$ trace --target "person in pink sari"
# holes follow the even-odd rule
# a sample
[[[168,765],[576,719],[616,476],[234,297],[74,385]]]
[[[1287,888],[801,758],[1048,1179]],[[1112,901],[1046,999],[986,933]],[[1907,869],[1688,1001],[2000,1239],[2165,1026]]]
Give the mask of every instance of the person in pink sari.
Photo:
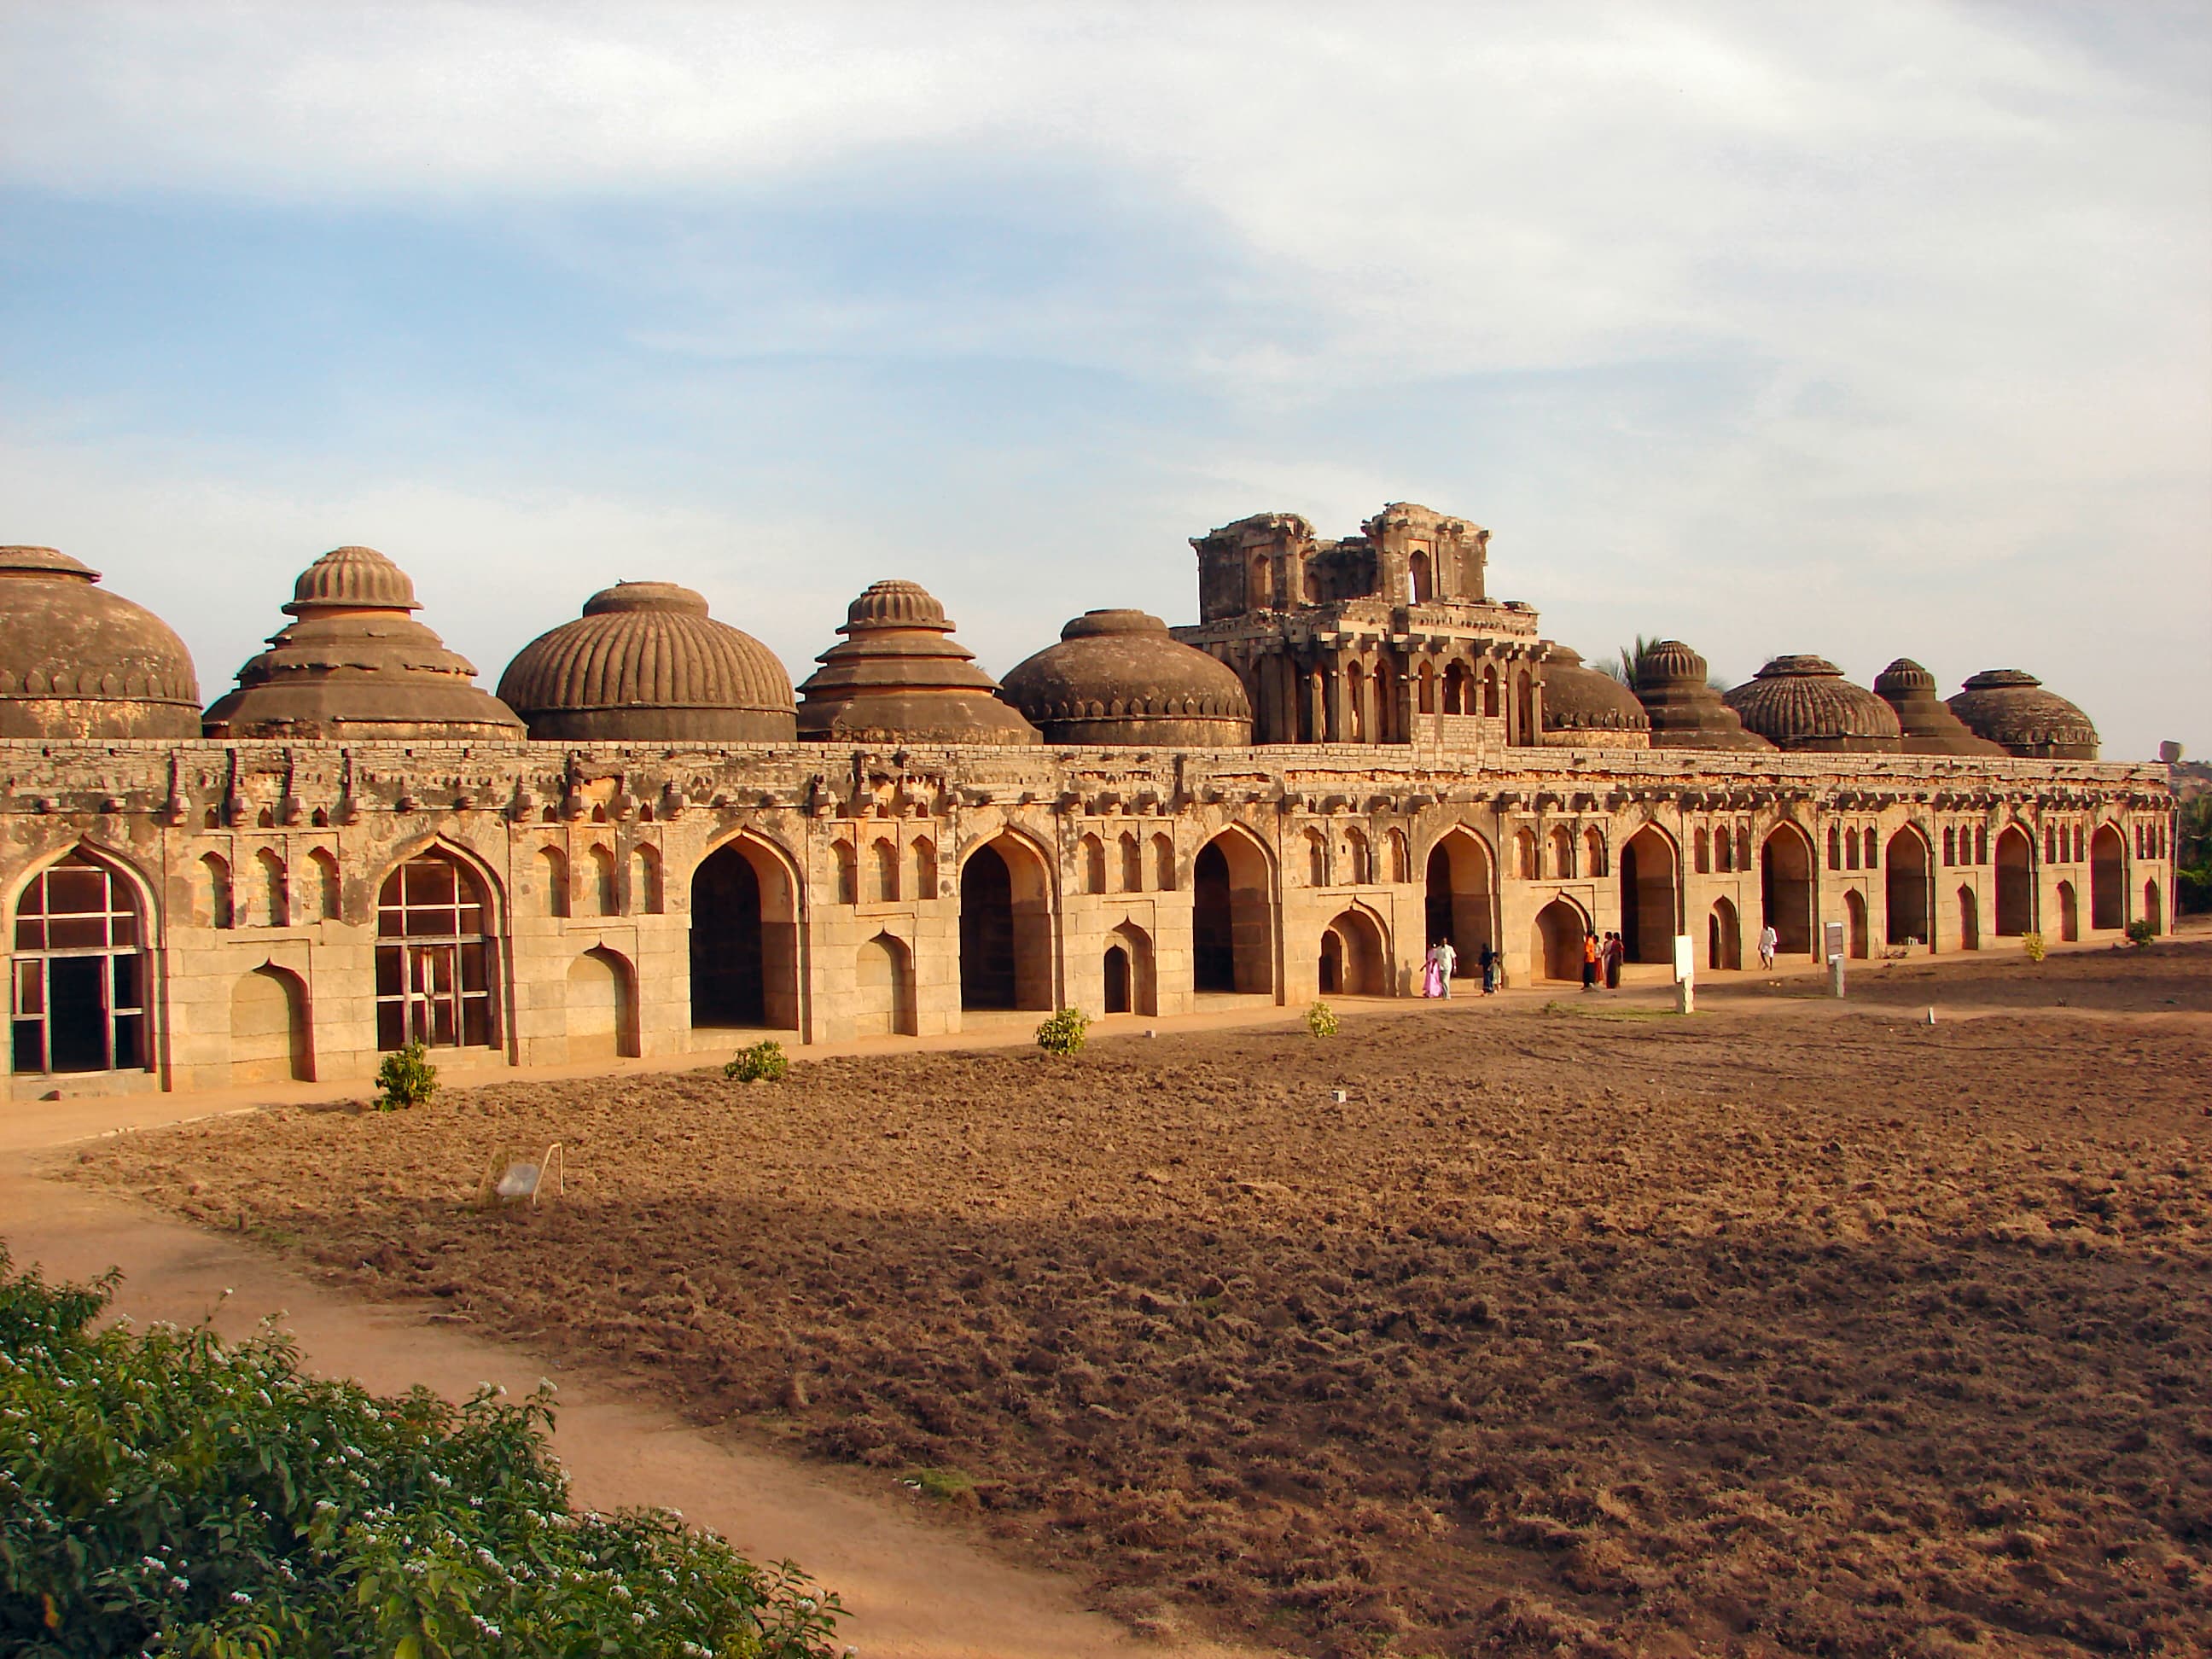
[[[1426,998],[1441,998],[1446,994],[1443,948],[1440,945],[1432,945],[1425,958],[1423,971],[1421,994]]]

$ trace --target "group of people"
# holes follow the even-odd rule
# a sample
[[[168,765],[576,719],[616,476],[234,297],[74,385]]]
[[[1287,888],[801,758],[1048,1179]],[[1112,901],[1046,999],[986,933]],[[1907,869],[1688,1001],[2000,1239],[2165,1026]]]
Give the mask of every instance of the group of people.
[[[1585,932],[1583,970],[1583,989],[1587,992],[1601,988],[1619,989],[1623,965],[1627,958],[1624,938],[1617,932],[1609,931],[1601,935],[1592,932]]]
[[[1458,951],[1449,938],[1439,939],[1431,944],[1424,963],[1421,995],[1431,998],[1451,996],[1451,981],[1459,963]],[[1486,940],[1476,960],[1480,968],[1483,994],[1494,994],[1498,988],[1503,969],[1503,957]]]

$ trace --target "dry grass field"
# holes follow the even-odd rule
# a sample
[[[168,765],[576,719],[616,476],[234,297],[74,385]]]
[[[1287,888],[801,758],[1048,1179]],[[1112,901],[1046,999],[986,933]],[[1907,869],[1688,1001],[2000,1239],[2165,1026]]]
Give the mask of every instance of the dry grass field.
[[[373,1297],[418,1297],[567,1363],[643,1376],[701,1417],[923,1484],[967,1523],[1087,1577],[1103,1604],[1140,1627],[1208,1626],[1311,1654],[2052,1654],[2204,1651],[2212,1620],[2212,943],[1866,975],[1850,1010],[1753,983],[1686,1020],[1565,996],[1559,1010],[1470,1005],[1351,1020],[1329,1041],[1294,1026],[1097,1042],[1072,1060],[1013,1051],[825,1060],[750,1087],[708,1073],[480,1088],[405,1115],[296,1108],[127,1138],[82,1155],[79,1176],[130,1188],[214,1226],[248,1229]],[[568,1152],[566,1201],[487,1214],[470,1204],[486,1158],[559,1139]],[[2000,1011],[1924,1027],[1905,1016],[1926,1000]]]

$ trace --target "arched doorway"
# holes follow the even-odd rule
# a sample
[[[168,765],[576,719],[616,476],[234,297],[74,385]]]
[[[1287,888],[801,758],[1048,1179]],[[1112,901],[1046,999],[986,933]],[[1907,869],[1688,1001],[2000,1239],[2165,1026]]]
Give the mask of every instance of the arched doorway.
[[[635,998],[631,965],[618,953],[604,946],[581,953],[571,964],[567,975],[566,1012],[568,1061],[574,1063],[637,1054]]]
[[[693,872],[690,946],[693,1027],[759,1027],[794,1030],[799,1026],[797,885],[786,862],[768,846],[743,836],[713,851]]]
[[[1494,940],[1493,923],[1496,899],[1492,859],[1486,845],[1466,828],[1454,828],[1439,839],[1429,855],[1425,870],[1425,943],[1449,939],[1457,957],[1454,978],[1479,978],[1480,951]]]
[[[2063,880],[2057,884],[2057,894],[2060,927],[2060,937],[2063,942],[2077,942],[2080,936],[2078,897],[2075,887],[2070,880]]]
[[[1808,954],[1814,950],[1814,854],[1811,842],[1796,825],[1782,824],[1769,835],[1761,847],[1760,860],[1762,909],[1765,923],[1776,930],[1779,954]]]
[[[2142,916],[2155,936],[2165,933],[2161,891],[2156,880],[2147,881],[2144,887]]]
[[[1274,990],[1271,882],[1267,854],[1248,832],[1231,828],[1216,836],[1200,849],[1193,866],[1194,989],[1201,993],[1268,994]]]
[[[1621,848],[1618,861],[1623,940],[1627,961],[1640,963],[1671,963],[1678,910],[1677,860],[1675,846],[1657,829],[1646,825]]]
[[[1863,895],[1856,889],[1846,890],[1844,899],[1847,926],[1849,954],[1852,958],[1865,959],[1870,956],[1870,945],[1868,907]]]
[[[231,1002],[231,1083],[238,1085],[313,1079],[306,990],[297,975],[266,963],[240,978],[233,986]]]
[[[1546,980],[1580,982],[1582,976],[1588,925],[1582,913],[1565,899],[1555,899],[1545,906],[1534,919],[1532,944],[1532,962],[1538,974]]]
[[[1036,850],[1019,836],[1003,832],[970,854],[962,868],[960,927],[962,1007],[968,1010],[1050,1009],[1054,1004],[1051,947],[1052,909],[1049,871]]]
[[[1996,848],[1996,931],[2000,937],[2019,937],[2034,929],[2034,884],[2032,842],[2019,825],[2009,825],[2000,834]]]
[[[56,1073],[143,1069],[152,1065],[143,921],[133,883],[80,848],[33,876],[17,899],[13,970],[13,1058],[16,1073]]]
[[[484,892],[474,874],[448,854],[434,850],[413,857],[390,872],[379,892],[375,978],[379,1048],[390,1053],[413,1040],[429,1047],[488,1047],[496,1040],[495,977],[497,960]]]
[[[1972,886],[1961,885],[1957,890],[1960,943],[1960,949],[1966,951],[1978,951],[1980,944],[1980,928],[1978,896]]]
[[[2121,834],[2109,823],[2099,827],[2091,842],[2091,927],[2100,931],[2116,931],[2125,926],[2124,842]]]
[[[1322,993],[1364,996],[1389,995],[1389,962],[1387,941],[1377,921],[1365,910],[1355,908],[1340,912],[1328,925],[1322,934],[1321,956]]]
[[[1907,827],[1890,836],[1885,853],[1885,937],[1889,946],[1932,945],[1932,931],[1929,926],[1930,845],[1917,830]]]
[[[1731,900],[1724,897],[1717,901],[1708,916],[1707,966],[1713,970],[1738,971],[1741,964],[1741,924],[1736,907]]]
[[[916,1030],[911,953],[904,942],[888,933],[880,933],[860,945],[856,954],[854,1035],[858,1037],[915,1034]]]
[[[1105,1012],[1152,1015],[1157,1013],[1157,998],[1152,942],[1149,935],[1134,923],[1124,921],[1109,933],[1103,964]]]

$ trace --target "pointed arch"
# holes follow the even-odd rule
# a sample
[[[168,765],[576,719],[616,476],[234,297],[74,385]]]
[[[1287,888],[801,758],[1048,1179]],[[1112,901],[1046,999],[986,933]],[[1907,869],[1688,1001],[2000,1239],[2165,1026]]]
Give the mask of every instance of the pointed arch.
[[[1768,833],[1760,848],[1761,902],[1765,923],[1775,928],[1779,954],[1809,954],[1815,949],[1814,883],[1815,858],[1812,841],[1800,826],[1785,820]]]
[[[571,902],[568,860],[565,851],[558,846],[549,844],[538,848],[534,857],[535,874],[544,893],[544,915],[555,918],[566,918],[571,915]]]
[[[312,1032],[306,985],[298,975],[269,962],[233,982],[230,1014],[230,1082],[234,1085],[313,1079]]]
[[[82,841],[31,867],[15,892],[11,972],[14,1070],[20,1074],[140,1070],[154,1065],[147,947],[155,932],[149,887],[135,866]]]
[[[1388,927],[1370,907],[1356,903],[1338,913],[1323,929],[1320,943],[1318,978],[1321,994],[1381,996],[1391,994],[1390,953]]]
[[[1144,863],[1142,845],[1135,833],[1125,830],[1118,837],[1118,854],[1121,890],[1133,893],[1144,890]]]
[[[934,841],[927,836],[920,836],[914,840],[909,849],[909,858],[912,868],[914,896],[918,901],[933,900],[939,896],[938,852]]]
[[[1933,842],[1920,827],[1909,824],[1893,833],[1887,848],[1883,887],[1885,907],[1884,936],[1891,948],[1917,945],[1933,947],[1933,933],[1930,925],[1933,884]]]
[[[434,837],[410,855],[392,863],[378,888],[375,981],[378,1048],[387,1053],[414,1041],[432,1047],[487,1047],[498,1042],[501,995],[495,885],[479,861]]]
[[[226,930],[235,926],[235,898],[230,863],[219,854],[210,850],[198,860],[194,900],[195,919],[213,929]]]
[[[868,898],[876,903],[894,903],[899,902],[901,889],[901,861],[898,846],[895,839],[888,836],[878,836],[871,844],[868,862]]]
[[[1532,963],[1538,977],[1556,981],[1578,982],[1582,977],[1584,957],[1584,942],[1591,928],[1590,918],[1582,908],[1563,895],[1545,904],[1533,921],[1531,945]]]
[[[2126,848],[2120,832],[2109,822],[2099,825],[2090,837],[2089,850],[2092,930],[2115,931],[2126,926]]]
[[[1498,939],[1496,860],[1491,846],[1479,833],[1465,824],[1449,827],[1431,845],[1425,865],[1425,930],[1427,941],[1449,940],[1456,957],[1454,978],[1479,978],[1480,953]]]
[[[1194,858],[1192,875],[1194,989],[1201,993],[1272,994],[1275,992],[1275,867],[1264,843],[1243,824],[1229,823],[1208,840]]]
[[[273,927],[287,927],[291,922],[291,903],[287,862],[274,848],[263,847],[256,851],[257,886],[256,906],[262,924]]]
[[[319,847],[310,849],[307,860],[313,873],[313,886],[318,918],[325,921],[340,920],[343,911],[343,884],[338,860],[330,849]]]
[[[637,1025],[637,985],[635,964],[623,954],[603,944],[580,953],[569,963],[564,997],[568,1059],[572,1064],[635,1055],[640,1052]]]
[[[1172,838],[1164,832],[1157,832],[1152,838],[1155,887],[1162,892],[1176,890],[1178,886],[1176,850]]]
[[[2034,843],[2027,830],[2016,823],[2005,826],[1997,836],[1995,848],[1996,879],[1996,933],[2000,937],[2019,937],[2036,929]]]
[[[1102,963],[1104,1012],[1155,1016],[1158,1012],[1155,957],[1151,934],[1133,921],[1124,921],[1108,933]]]
[[[1619,859],[1621,939],[1628,962],[1662,963],[1673,961],[1673,944],[1681,912],[1680,850],[1672,836],[1655,823],[1646,823],[1638,829],[1621,848]]]
[[[1053,937],[1056,909],[1052,860],[1034,841],[1010,827],[972,847],[962,862],[960,913],[961,992],[963,1009],[1051,1009],[1057,994],[1053,959]]]
[[[912,951],[904,940],[885,929],[859,946],[855,958],[854,1036],[860,1038],[914,1034],[917,1031]]]
[[[1737,908],[1733,901],[1724,896],[1717,900],[1709,914],[1707,933],[1707,968],[1717,971],[1738,971],[1741,965],[1741,927]]]
[[[799,860],[790,850],[755,830],[744,829],[714,845],[690,873],[689,888],[691,1024],[696,1028],[741,1027],[796,1030],[801,1028],[801,954],[806,888]]]

